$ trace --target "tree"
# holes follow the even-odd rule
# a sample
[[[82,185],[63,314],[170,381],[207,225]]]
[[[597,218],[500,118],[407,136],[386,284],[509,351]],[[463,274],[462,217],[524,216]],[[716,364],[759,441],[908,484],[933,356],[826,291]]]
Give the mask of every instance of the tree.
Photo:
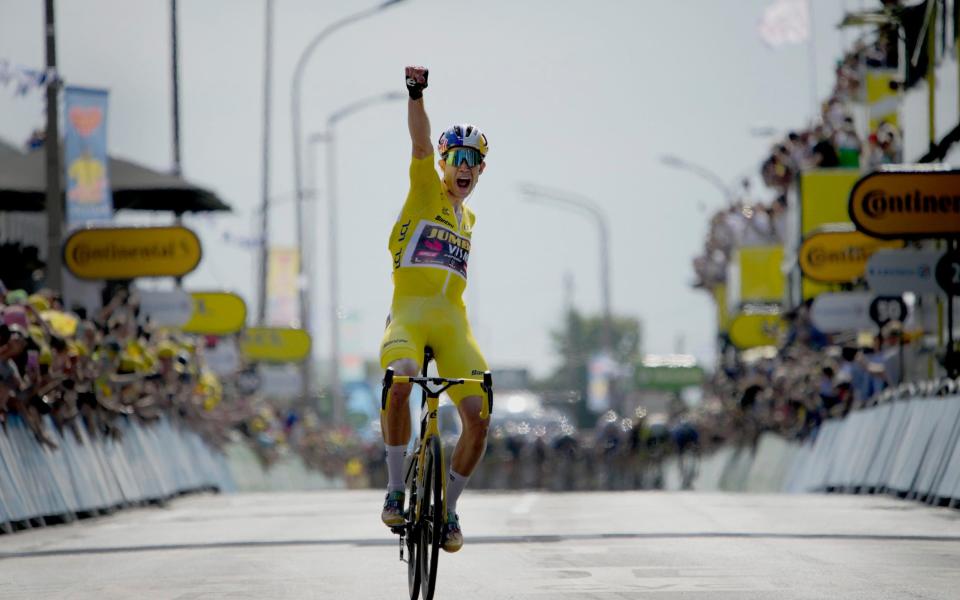
[[[586,404],[588,381],[588,369],[590,358],[603,350],[603,336],[604,320],[602,316],[584,316],[574,309],[567,313],[560,328],[551,332],[552,344],[559,360],[559,368],[539,385],[542,389],[571,391],[577,396],[578,412],[577,417],[582,425],[590,422],[593,416],[587,409]],[[639,360],[641,351],[642,329],[640,320],[634,317],[614,316],[612,320],[612,357],[618,365],[633,365]]]

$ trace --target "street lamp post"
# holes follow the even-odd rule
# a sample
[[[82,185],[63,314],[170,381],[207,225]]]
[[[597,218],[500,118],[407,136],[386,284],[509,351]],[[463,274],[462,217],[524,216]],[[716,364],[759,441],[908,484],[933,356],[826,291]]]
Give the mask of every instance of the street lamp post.
[[[403,100],[408,96],[399,92],[388,92],[383,94],[368,97],[349,104],[334,112],[328,117],[325,132],[312,134],[308,139],[309,148],[318,142],[326,142],[326,168],[327,188],[326,201],[328,228],[328,240],[329,302],[331,369],[330,373],[334,422],[339,424],[345,421],[345,405],[342,392],[339,368],[340,356],[339,278],[338,255],[338,210],[336,176],[336,125],[345,118],[372,106],[393,101]],[[315,162],[311,153],[311,158],[308,162],[308,167],[312,169]]]
[[[259,265],[257,294],[258,298],[256,323],[265,326],[267,313],[267,284],[269,265],[269,236],[270,149],[272,114],[272,96],[273,32],[274,8],[273,0],[265,0],[264,58],[263,97],[263,112],[261,154],[261,196]]]
[[[669,167],[689,172],[707,181],[721,192],[730,205],[736,203],[736,195],[719,175],[704,167],[672,155],[661,155],[660,159],[662,164]]]
[[[598,205],[585,197],[565,192],[530,184],[521,184],[520,189],[526,201],[549,203],[570,209],[593,218],[598,228],[600,251],[600,265],[603,320],[603,347],[612,354],[613,346],[613,335],[611,301],[610,263],[609,252],[609,226],[607,216]]]
[[[57,70],[55,11],[54,0],[46,0],[44,7],[45,55],[47,72],[46,89],[46,108],[45,165],[47,229],[48,235],[46,278],[46,286],[58,293],[63,291],[63,277],[61,256],[63,224],[62,174],[60,144],[60,134],[58,125],[59,111],[58,96],[61,82]]]
[[[307,63],[319,44],[336,31],[345,26],[373,15],[404,0],[386,0],[380,4],[360,11],[332,23],[319,32],[307,45],[301,53],[295,67],[291,85],[291,114],[294,172],[295,188],[297,193],[296,212],[297,226],[296,235],[299,258],[298,263],[298,278],[300,313],[300,327],[310,333],[310,299],[305,264],[303,243],[306,237],[304,230],[306,224],[303,211],[304,195],[301,152],[302,140],[301,111],[301,93],[302,79]],[[301,393],[305,400],[309,397],[312,374],[312,357],[308,357],[301,369]]]

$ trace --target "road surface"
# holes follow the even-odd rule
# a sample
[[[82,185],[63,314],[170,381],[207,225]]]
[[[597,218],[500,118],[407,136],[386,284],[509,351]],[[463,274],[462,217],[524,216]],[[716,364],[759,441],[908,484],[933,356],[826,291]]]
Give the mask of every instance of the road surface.
[[[610,493],[488,493],[467,491],[459,506],[467,545],[456,555],[441,554],[437,599],[631,600],[678,599],[957,599],[960,592],[960,512],[885,497],[628,492]],[[88,599],[162,598],[167,599],[252,598],[402,599],[406,591],[406,570],[398,560],[397,540],[378,522],[382,494],[374,491],[329,491],[325,492],[194,496],[177,499],[166,507],[129,510],[107,517],[0,537],[0,598]]]

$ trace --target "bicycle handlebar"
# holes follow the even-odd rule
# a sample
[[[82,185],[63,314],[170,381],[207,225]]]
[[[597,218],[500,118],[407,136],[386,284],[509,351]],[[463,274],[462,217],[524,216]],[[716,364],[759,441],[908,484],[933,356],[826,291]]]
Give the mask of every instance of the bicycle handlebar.
[[[488,371],[483,374],[483,379],[405,376],[395,375],[392,368],[387,368],[383,382],[382,399],[381,405],[382,411],[386,410],[390,387],[395,383],[408,384],[416,384],[423,388],[429,396],[436,397],[451,387],[468,383],[475,383],[480,385],[482,390],[486,393],[487,401],[482,405],[480,414],[481,420],[489,417],[493,409],[493,393],[492,374]],[[435,386],[443,386],[435,390],[429,388],[431,384]]]
[[[408,383],[421,385],[425,384],[442,385],[448,383],[452,385],[456,385],[468,383],[477,383],[482,385],[485,383],[483,379],[460,378],[427,377],[413,376],[404,376],[394,375],[392,379],[393,383]]]

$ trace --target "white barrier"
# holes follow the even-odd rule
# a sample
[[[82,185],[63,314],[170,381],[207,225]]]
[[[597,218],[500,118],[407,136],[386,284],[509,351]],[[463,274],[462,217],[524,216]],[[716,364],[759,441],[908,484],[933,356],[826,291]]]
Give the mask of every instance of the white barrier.
[[[843,420],[827,420],[811,438],[799,443],[784,440],[772,433],[765,433],[760,437],[755,453],[747,449],[722,448],[705,459],[700,478],[694,483],[695,489],[761,492],[777,490],[792,493],[826,492],[889,493],[933,503],[960,506],[960,395],[940,396],[929,394],[908,399],[890,400],[883,404],[851,413]]]
[[[790,492],[844,491],[849,492],[886,492],[936,503],[960,503],[960,396],[926,396],[901,399],[853,413],[845,419],[826,421],[812,440],[791,446],[782,490]]]
[[[0,429],[0,526],[9,531],[12,523],[55,517],[70,520],[78,513],[88,513],[146,501],[162,500],[183,492],[211,489],[227,492],[235,489],[225,456],[205,443],[197,433],[172,424],[165,416],[149,426],[132,419],[119,419],[120,440],[89,436],[83,424],[60,433],[48,416],[45,422],[47,433],[59,445],[56,450],[40,444],[24,421],[18,415],[10,415],[4,428]]]

